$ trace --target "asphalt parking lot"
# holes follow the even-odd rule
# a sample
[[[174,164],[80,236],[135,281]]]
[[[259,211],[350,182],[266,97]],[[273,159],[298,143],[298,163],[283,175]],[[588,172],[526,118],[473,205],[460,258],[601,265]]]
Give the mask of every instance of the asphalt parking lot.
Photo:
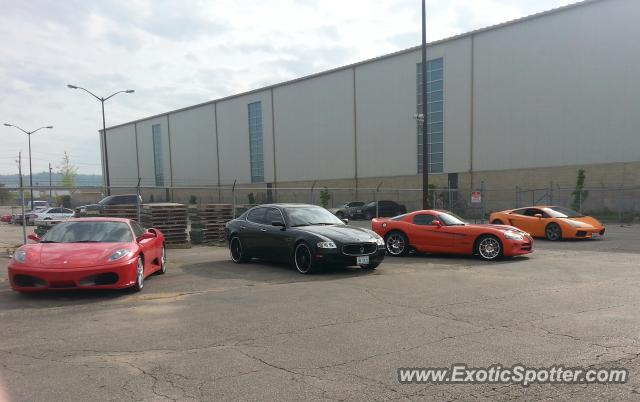
[[[147,279],[143,292],[67,292],[21,295],[9,290],[5,267],[9,260],[0,258],[0,397],[11,401],[230,400],[439,400],[579,399],[638,400],[640,389],[640,264],[639,260],[640,226],[608,226],[606,239],[555,243],[536,241],[536,251],[530,256],[489,263],[470,258],[435,256],[388,257],[374,273],[353,269],[336,269],[305,277],[286,266],[256,262],[245,265],[233,265],[225,248],[199,247],[188,250],[170,250],[168,274]],[[523,364],[533,366],[625,367],[630,370],[629,383],[619,385],[403,385],[397,382],[397,367],[448,367],[455,362],[478,366]],[[18,228],[0,225],[0,241],[17,236]]]

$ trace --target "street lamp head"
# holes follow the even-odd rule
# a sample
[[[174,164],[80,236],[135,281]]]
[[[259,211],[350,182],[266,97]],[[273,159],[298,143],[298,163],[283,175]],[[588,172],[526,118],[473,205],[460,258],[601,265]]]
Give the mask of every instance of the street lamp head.
[[[67,83],[67,87],[73,89],[78,89],[78,87],[74,85],[68,84]]]
[[[131,89],[130,89],[125,91],[127,93],[133,93],[136,91]]]
[[[47,126],[44,128],[48,129],[52,129],[54,127],[52,126]]]
[[[12,125],[7,123],[4,123],[4,126],[12,127]]]

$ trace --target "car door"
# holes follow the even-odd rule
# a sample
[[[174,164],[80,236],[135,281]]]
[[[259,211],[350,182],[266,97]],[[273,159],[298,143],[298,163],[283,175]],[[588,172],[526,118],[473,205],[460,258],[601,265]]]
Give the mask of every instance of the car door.
[[[278,208],[271,207],[267,209],[265,216],[265,226],[259,230],[262,232],[260,243],[262,244],[264,257],[272,260],[276,260],[280,261],[288,259],[290,243],[287,241],[289,236],[286,228],[272,225],[272,222],[280,222],[285,223],[284,216]]]
[[[143,253],[145,257],[145,272],[148,272],[152,266],[151,262],[156,260],[160,258],[161,251],[158,244],[158,239],[146,239],[138,242],[137,239],[145,233],[146,231],[142,225],[135,221],[130,221],[131,227],[135,236],[136,240],[140,246]]]
[[[60,208],[53,208],[43,211],[42,215],[38,214],[39,218],[37,219],[50,220],[55,220],[59,219],[59,217],[61,210]]]
[[[530,208],[525,208],[513,211],[509,215],[509,220],[508,224],[516,227],[522,230],[527,231],[531,229],[533,222],[533,217],[528,215],[527,213]]]
[[[441,247],[439,244],[438,233],[439,228],[432,223],[437,219],[435,215],[426,213],[420,213],[413,216],[410,224],[411,228],[409,231],[410,243],[421,252],[433,252],[440,251]]]
[[[262,257],[265,250],[263,243],[263,236],[266,231],[265,224],[265,215],[268,209],[264,207],[257,207],[249,211],[245,222],[241,222],[240,231],[240,239],[247,253],[256,257]]]

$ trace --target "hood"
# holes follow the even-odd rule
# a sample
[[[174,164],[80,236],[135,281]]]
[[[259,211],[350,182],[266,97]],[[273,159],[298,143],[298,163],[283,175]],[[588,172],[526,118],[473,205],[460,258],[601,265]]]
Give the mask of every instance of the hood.
[[[571,218],[556,218],[573,225],[572,226],[589,228],[590,227],[600,227],[603,225],[597,219],[587,216]]]
[[[308,226],[295,228],[303,231],[325,237],[333,241],[341,243],[368,242],[375,242],[376,238],[371,231],[363,228],[356,227],[345,225],[331,225],[323,226],[320,225],[316,226]]]
[[[499,230],[503,232],[510,231],[529,235],[528,234],[527,232],[513,226],[505,225],[483,224],[470,224],[466,226],[478,228],[486,228],[488,227]]]
[[[78,267],[78,268],[104,265],[108,263],[108,257],[118,250],[131,248],[131,244],[126,243],[40,243],[31,245],[24,250],[27,251],[27,264],[44,268],[67,268]]]

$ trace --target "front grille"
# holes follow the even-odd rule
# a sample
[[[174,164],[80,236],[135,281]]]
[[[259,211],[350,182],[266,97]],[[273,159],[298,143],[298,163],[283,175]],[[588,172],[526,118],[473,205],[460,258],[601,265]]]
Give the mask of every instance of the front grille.
[[[585,231],[577,231],[576,236],[577,237],[582,237],[586,236],[587,232]]]
[[[342,249],[343,254],[351,256],[366,255],[374,254],[377,250],[377,243],[360,243],[358,244],[348,244],[343,246]]]
[[[36,288],[39,287],[43,287],[47,284],[45,281],[39,278],[30,275],[16,274],[13,279],[15,284],[20,287],[32,287]]]

